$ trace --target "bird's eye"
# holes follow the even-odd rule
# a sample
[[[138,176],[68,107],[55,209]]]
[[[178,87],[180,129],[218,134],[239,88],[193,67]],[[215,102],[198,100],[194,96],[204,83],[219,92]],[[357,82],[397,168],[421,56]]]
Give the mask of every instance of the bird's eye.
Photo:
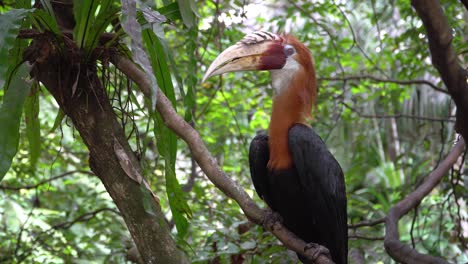
[[[285,45],[284,49],[284,53],[286,56],[290,56],[294,54],[296,51],[294,47],[290,45]]]

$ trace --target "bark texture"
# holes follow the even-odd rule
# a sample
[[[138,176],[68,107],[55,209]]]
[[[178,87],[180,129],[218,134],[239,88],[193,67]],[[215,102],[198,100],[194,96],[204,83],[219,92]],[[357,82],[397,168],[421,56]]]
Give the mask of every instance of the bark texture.
[[[457,132],[461,134],[467,142],[468,139],[468,82],[467,84],[468,71],[461,66],[458,61],[457,54],[452,44],[453,36],[452,30],[440,4],[439,0],[412,0],[410,4],[415,8],[425,27],[427,32],[427,37],[433,65],[439,72],[442,79],[457,107],[455,128]],[[464,10],[460,5],[460,11]]]
[[[34,64],[32,75],[43,84],[54,97],[62,110],[72,121],[76,129],[89,150],[89,165],[93,172],[100,178],[119,210],[128,228],[142,258],[145,263],[188,263],[184,253],[178,249],[173,239],[157,199],[148,199],[149,193],[142,184],[132,179],[124,170],[115,153],[116,144],[121,146],[133,169],[141,173],[141,168],[138,160],[132,151],[125,136],[123,129],[118,121],[110,103],[109,99],[97,73],[96,61],[92,59],[85,62],[81,52],[71,40],[65,39],[64,45],[59,45],[54,42],[54,38],[45,36],[34,40],[25,54],[27,60]],[[60,5],[61,12],[56,12],[61,29],[65,31],[72,29],[74,23],[71,10],[73,6],[70,2],[69,5]],[[150,200],[152,212],[148,214],[143,205]]]
[[[106,93],[96,73],[95,65],[85,64],[79,64],[73,61],[74,54],[66,54],[50,53],[46,61],[42,63],[36,62],[33,71],[34,76],[47,87],[67,116],[69,116],[89,150],[89,161],[91,169],[102,181],[121,213],[142,257],[146,263],[182,263],[187,262],[184,256],[177,248],[171,236],[170,231],[166,223],[160,207],[155,201],[152,205],[154,214],[148,214],[143,206],[145,195],[140,184],[130,178],[122,168],[114,150],[114,139],[123,147],[134,168],[141,172],[139,162],[132,151],[120,125],[116,118]],[[72,87],[78,75],[76,91],[72,96]]]

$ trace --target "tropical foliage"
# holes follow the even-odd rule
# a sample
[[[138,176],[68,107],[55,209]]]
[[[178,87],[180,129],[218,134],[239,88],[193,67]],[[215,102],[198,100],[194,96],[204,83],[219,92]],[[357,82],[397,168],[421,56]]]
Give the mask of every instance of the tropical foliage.
[[[247,156],[249,142],[258,131],[267,129],[272,95],[268,73],[235,73],[201,83],[203,72],[219,52],[241,39],[245,33],[260,29],[294,34],[310,48],[315,61],[319,87],[319,97],[311,125],[324,140],[343,168],[346,177],[349,225],[383,218],[392,206],[412,192],[437,165],[458,138],[454,130],[455,107],[440,77],[432,65],[423,24],[408,1],[228,1],[163,0],[138,2],[136,10],[131,9],[133,1],[96,0],[75,1],[0,1],[0,149],[0,252],[0,262],[15,263],[112,262],[139,261],[125,221],[102,182],[90,169],[89,145],[81,139],[81,131],[47,87],[34,78],[37,74],[26,61],[33,54],[44,61],[51,52],[36,40],[46,38],[60,52],[73,55],[80,65],[94,65],[117,118],[152,190],[156,195],[177,245],[194,263],[281,263],[298,261],[273,236],[248,220],[236,202],[229,198],[210,182],[195,162],[187,145],[165,126],[161,116],[155,111],[157,87],[167,96],[179,114],[196,129],[225,172],[242,186],[261,206],[265,206],[255,193],[249,175]],[[418,206],[401,220],[399,226],[402,241],[413,246],[420,252],[438,256],[457,263],[467,263],[467,172],[464,155],[433,192]],[[384,225],[350,227],[350,260],[368,263],[391,263],[383,245]],[[461,64],[467,68],[468,16],[462,5],[453,1],[440,1],[453,30],[453,43]],[[133,58],[147,75],[153,89],[151,98],[145,97],[131,80],[109,62],[112,51]],[[73,6],[74,24],[70,33],[58,13],[60,4]],[[80,66],[69,89],[73,97],[82,95],[77,78],[91,69]],[[146,214],[155,214],[150,203],[154,203],[147,189],[143,188]],[[65,52],[71,47],[75,49],[72,53]]]

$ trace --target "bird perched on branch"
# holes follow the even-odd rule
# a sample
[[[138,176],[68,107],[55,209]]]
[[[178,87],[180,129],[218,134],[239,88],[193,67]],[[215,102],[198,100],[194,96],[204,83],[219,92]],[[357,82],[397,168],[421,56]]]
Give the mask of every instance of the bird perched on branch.
[[[237,43],[223,51],[213,62],[208,69],[203,79],[228,72],[268,70],[271,74],[274,91],[273,106],[268,135],[257,135],[251,142],[249,156],[251,176],[257,193],[268,205],[272,210],[280,215],[284,225],[311,247],[323,246],[327,248],[334,263],[347,263],[347,222],[346,199],[344,177],[340,166],[321,139],[307,123],[311,116],[312,109],[316,99],[317,91],[315,72],[312,57],[306,46],[290,35],[279,35],[264,31],[258,31],[247,35]],[[304,260],[299,252],[299,259]]]

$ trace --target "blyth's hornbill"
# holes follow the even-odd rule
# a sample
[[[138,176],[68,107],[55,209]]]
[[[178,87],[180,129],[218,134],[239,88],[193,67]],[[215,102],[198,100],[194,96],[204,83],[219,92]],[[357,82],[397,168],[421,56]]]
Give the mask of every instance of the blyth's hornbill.
[[[340,166],[321,139],[308,124],[317,93],[316,79],[312,56],[306,46],[290,35],[279,35],[264,31],[258,31],[247,35],[240,41],[222,52],[213,62],[204,76],[204,80],[212,76],[228,72],[252,70],[267,70],[271,72],[272,84],[274,89],[273,106],[268,135],[259,135],[254,138],[250,146],[249,159],[252,180],[258,194],[274,212],[279,213],[286,227],[306,242],[322,245],[329,249],[332,259],[336,263],[347,263],[347,215],[344,177]],[[304,259],[298,254],[300,259]]]

